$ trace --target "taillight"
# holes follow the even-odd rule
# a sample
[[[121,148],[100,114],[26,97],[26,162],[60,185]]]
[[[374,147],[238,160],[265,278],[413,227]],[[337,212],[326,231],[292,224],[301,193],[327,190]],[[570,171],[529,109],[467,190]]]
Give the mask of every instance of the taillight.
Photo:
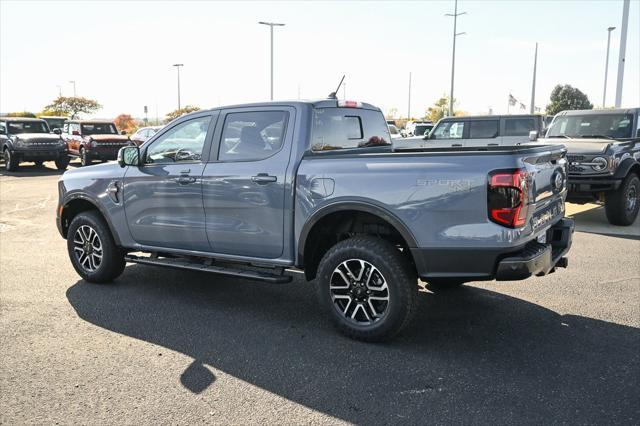
[[[488,192],[488,215],[490,220],[501,225],[512,228],[520,227],[525,224],[528,210],[528,174],[525,170],[516,169],[512,170],[500,170],[489,173]]]

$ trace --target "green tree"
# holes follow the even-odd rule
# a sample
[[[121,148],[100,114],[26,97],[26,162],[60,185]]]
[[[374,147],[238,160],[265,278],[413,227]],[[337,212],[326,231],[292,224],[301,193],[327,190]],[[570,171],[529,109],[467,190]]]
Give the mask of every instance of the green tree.
[[[36,116],[34,113],[26,111],[21,111],[23,112],[11,112],[6,115],[9,117],[19,117],[32,118],[36,118]]]
[[[449,97],[445,94],[435,102],[433,106],[429,107],[426,112],[424,118],[431,121],[435,123],[444,117],[448,115],[449,101]],[[454,108],[454,116],[464,115],[461,111],[455,111],[455,108],[457,101],[455,98],[453,102]]]
[[[38,117],[55,116],[59,116],[66,117],[69,115],[63,111],[55,110],[49,110],[46,109],[37,114]]]
[[[68,116],[72,119],[77,118],[80,113],[85,113],[90,114],[102,108],[102,107],[97,101],[81,97],[68,97],[60,96],[49,105],[44,108],[44,112],[54,111],[58,114]]]
[[[167,114],[166,115],[165,123],[167,123],[185,114],[197,111],[201,110],[200,109],[200,107],[188,105],[184,107],[183,108],[172,111]]]
[[[563,110],[572,110],[593,109],[593,105],[585,94],[578,89],[568,85],[556,85],[554,89],[551,91],[550,102],[546,107],[546,113],[549,115],[554,115]]]

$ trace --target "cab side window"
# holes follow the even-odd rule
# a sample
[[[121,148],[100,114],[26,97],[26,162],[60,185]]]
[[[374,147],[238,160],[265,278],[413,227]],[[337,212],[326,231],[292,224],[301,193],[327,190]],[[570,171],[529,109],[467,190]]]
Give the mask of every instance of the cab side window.
[[[529,132],[535,130],[535,123],[533,118],[505,118],[505,132],[504,136],[527,136]]]
[[[257,111],[253,112],[228,113],[225,119],[219,153],[219,161],[258,161],[269,157],[279,151],[283,143],[288,115],[287,111]]]
[[[499,120],[473,120],[469,122],[469,139],[480,139],[495,138],[498,136],[498,132]]]
[[[447,121],[441,123],[432,132],[430,137],[433,139],[462,139],[464,131],[465,123],[464,121]]]
[[[211,117],[206,115],[206,117],[196,118],[177,125],[159,138],[147,149],[145,157],[145,163],[152,164],[201,161],[202,155]]]

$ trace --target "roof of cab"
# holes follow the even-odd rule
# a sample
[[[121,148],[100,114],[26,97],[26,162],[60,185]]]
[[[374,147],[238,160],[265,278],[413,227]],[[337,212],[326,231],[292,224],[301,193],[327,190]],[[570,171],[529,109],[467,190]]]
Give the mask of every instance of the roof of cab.
[[[69,120],[68,123],[92,124],[102,124],[106,123],[113,124],[113,121],[107,119],[103,120],[91,119],[83,120],[75,119],[73,120]]]
[[[640,108],[613,108],[609,109],[602,109],[580,110],[567,110],[559,112],[556,116],[575,115],[592,115],[615,114],[637,114],[640,112]]]
[[[324,108],[339,107],[338,103],[339,101],[335,99],[322,99],[320,100],[293,100],[289,101],[285,100],[281,101],[276,101],[252,103],[229,105],[222,106],[198,111],[193,114],[205,111],[216,111],[224,109],[228,109],[252,107],[269,107],[298,106],[310,106],[313,108]],[[369,103],[360,102],[357,108],[366,109],[381,111],[379,108]]]
[[[441,119],[442,121],[447,120],[454,120],[475,119],[490,119],[513,118],[522,118],[541,117],[545,116],[538,114],[507,114],[505,115],[484,115],[462,116],[453,116],[445,117]]]
[[[36,122],[40,122],[45,121],[39,118],[23,117],[16,117],[0,116],[0,120],[5,121],[18,121],[23,122],[21,121]]]

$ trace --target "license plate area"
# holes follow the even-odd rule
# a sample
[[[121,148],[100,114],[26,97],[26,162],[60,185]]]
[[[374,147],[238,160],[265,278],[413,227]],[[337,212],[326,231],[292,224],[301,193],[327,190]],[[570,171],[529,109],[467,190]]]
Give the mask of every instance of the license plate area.
[[[531,227],[534,232],[545,227],[546,226],[555,219],[564,215],[565,207],[563,200],[557,200],[548,206],[534,213],[530,221]]]

